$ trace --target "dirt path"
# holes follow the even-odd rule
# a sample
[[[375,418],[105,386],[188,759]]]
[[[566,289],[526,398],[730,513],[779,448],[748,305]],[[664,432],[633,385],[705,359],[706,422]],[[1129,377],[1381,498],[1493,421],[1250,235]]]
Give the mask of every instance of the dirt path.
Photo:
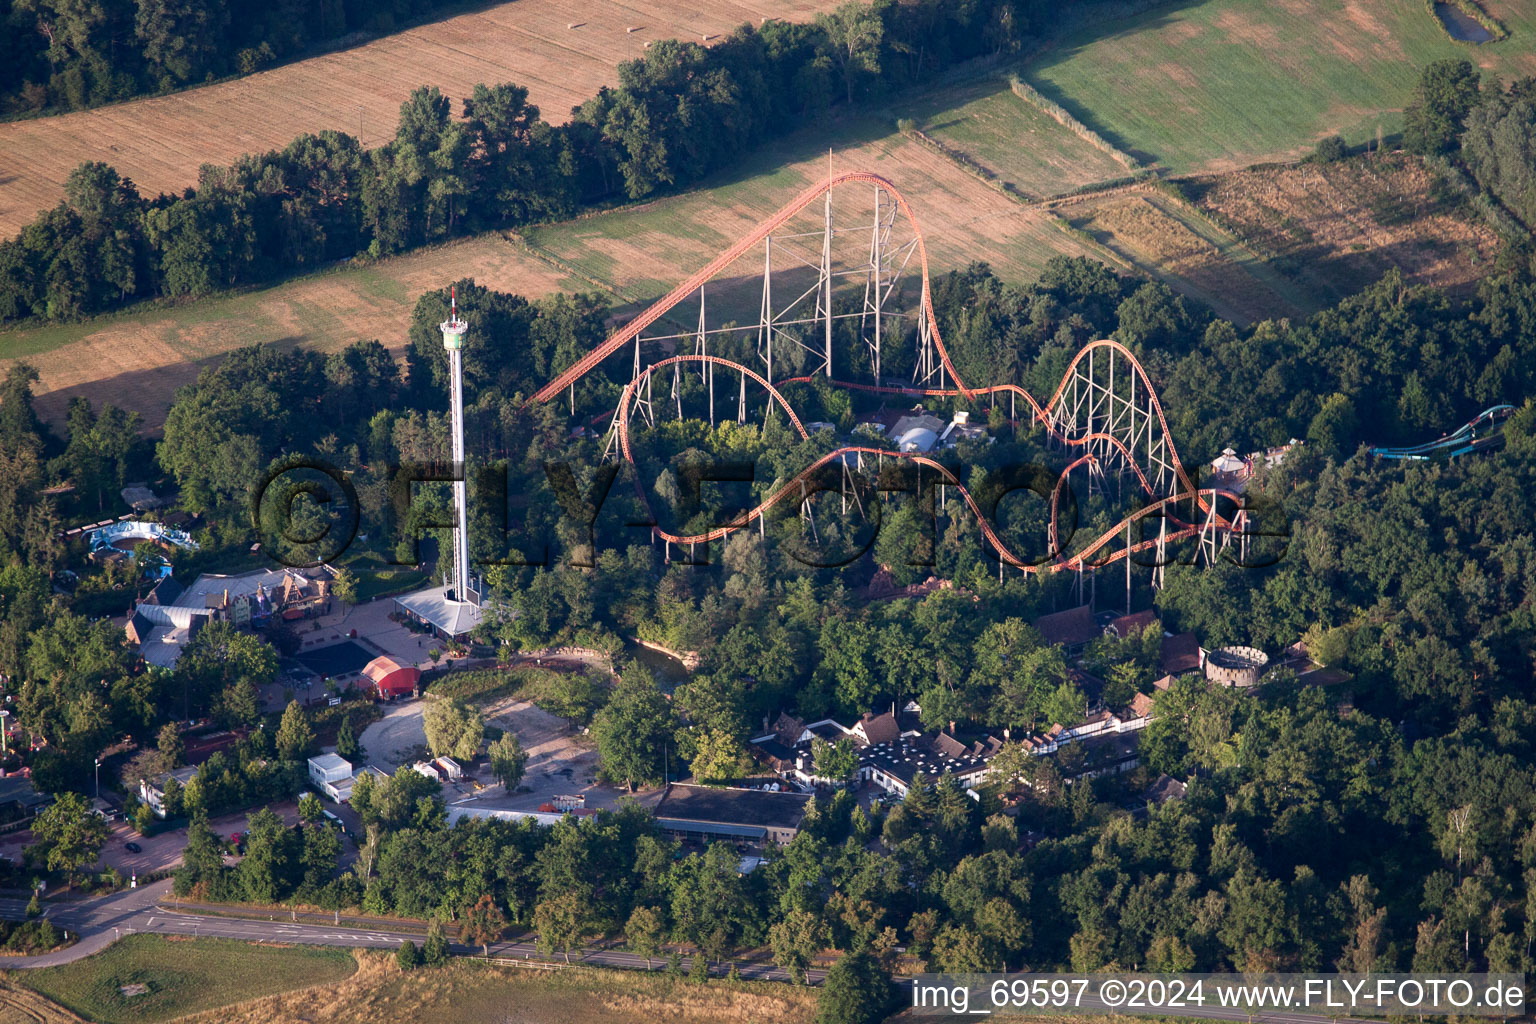
[[[422,716],[425,705],[425,700],[408,700],[387,704],[384,717],[367,726],[358,739],[366,753],[366,761],[391,775],[404,760],[407,752],[426,743]]]
[[[538,805],[557,795],[579,793],[594,785],[598,759],[596,748],[570,721],[548,712],[525,700],[509,699],[485,707],[484,712],[488,723],[515,734],[529,757],[522,786],[531,789],[530,793],[506,794],[507,798],[519,804]]]

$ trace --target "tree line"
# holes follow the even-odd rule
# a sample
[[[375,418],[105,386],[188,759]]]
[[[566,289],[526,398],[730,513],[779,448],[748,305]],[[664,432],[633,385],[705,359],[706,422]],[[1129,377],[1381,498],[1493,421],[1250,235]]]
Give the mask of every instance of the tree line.
[[[655,43],[643,58],[620,65],[617,84],[579,106],[567,124],[550,125],[517,85],[477,86],[458,108],[435,88],[418,88],[403,105],[394,139],[370,151],[340,130],[300,136],[282,150],[243,157],[230,167],[202,166],[196,188],[149,198],[105,163],[86,162],[68,176],[65,200],[0,246],[0,322],[28,317],[58,319],[97,312],[149,297],[190,297],[363,255],[378,257],[469,232],[567,216],[584,206],[684,187],[738,161],[758,143],[787,132],[833,106],[880,96],[928,78],[959,61],[1016,47],[1050,8],[1045,3],[996,0],[956,5],[943,0],[851,2],[809,24],[773,21],[741,28],[714,46],[668,40]]]
[[[456,0],[280,0],[276,4],[240,0],[2,0],[0,8],[0,112],[15,113],[83,109],[148,93],[164,92],[232,74],[248,74],[358,32],[382,34],[445,9],[462,5]]]
[[[1484,81],[1478,69],[1466,59],[1444,59],[1426,66],[1405,113],[1404,147],[1411,151],[1439,161],[1454,174],[1460,167],[1471,173],[1471,187],[1481,190],[1477,200],[1481,210],[1508,241],[1528,257],[1532,246],[1531,231],[1536,222],[1536,145],[1532,141],[1532,131],[1536,126],[1536,76],[1521,77],[1506,86],[1495,77]]]

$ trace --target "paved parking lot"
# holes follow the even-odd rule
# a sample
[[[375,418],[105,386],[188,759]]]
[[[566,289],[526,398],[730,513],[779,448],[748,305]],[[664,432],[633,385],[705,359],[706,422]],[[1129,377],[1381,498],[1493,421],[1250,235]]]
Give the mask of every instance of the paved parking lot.
[[[100,867],[115,867],[126,876],[179,867],[188,832],[185,827],[146,837],[140,837],[129,824],[120,821],[112,823],[99,863]],[[210,819],[210,826],[221,839],[227,839],[231,833],[246,831],[249,812],[242,811]],[[23,849],[34,841],[30,830],[5,835],[0,841],[0,855],[11,857],[20,863]],[[270,806],[288,825],[299,821],[296,801],[290,801]],[[140,846],[142,852],[135,853],[128,850],[125,844],[131,841]]]
[[[331,623],[331,619],[322,620],[340,637],[355,629],[359,637],[400,663],[425,668],[433,666],[427,652],[434,647],[441,647],[440,643],[428,637],[413,632],[388,618],[394,609],[394,598],[386,597],[363,604],[349,607]]]

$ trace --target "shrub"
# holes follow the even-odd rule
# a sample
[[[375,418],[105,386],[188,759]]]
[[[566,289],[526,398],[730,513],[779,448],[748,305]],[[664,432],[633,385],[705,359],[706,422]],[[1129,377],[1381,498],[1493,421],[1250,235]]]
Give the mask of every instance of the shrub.
[[[450,955],[449,943],[442,921],[435,918],[430,925],[423,949],[423,961],[430,966],[440,966],[447,962]]]
[[[1311,160],[1316,163],[1331,163],[1344,159],[1348,154],[1348,147],[1344,140],[1338,134],[1323,139],[1317,145],[1312,155]]]
[[[396,963],[403,971],[409,971],[421,966],[423,960],[421,952],[412,940],[408,939],[398,948],[396,955]]]

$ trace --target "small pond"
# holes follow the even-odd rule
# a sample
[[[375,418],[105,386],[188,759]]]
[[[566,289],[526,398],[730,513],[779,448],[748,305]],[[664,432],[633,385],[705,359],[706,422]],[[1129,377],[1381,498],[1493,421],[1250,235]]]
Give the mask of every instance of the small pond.
[[[626,644],[625,655],[647,666],[652,672],[661,690],[666,693],[672,693],[678,685],[687,681],[691,674],[679,659],[634,642]]]
[[[1434,11],[1454,39],[1480,44],[1491,40],[1493,36],[1484,26],[1457,7],[1449,3],[1435,2]]]

